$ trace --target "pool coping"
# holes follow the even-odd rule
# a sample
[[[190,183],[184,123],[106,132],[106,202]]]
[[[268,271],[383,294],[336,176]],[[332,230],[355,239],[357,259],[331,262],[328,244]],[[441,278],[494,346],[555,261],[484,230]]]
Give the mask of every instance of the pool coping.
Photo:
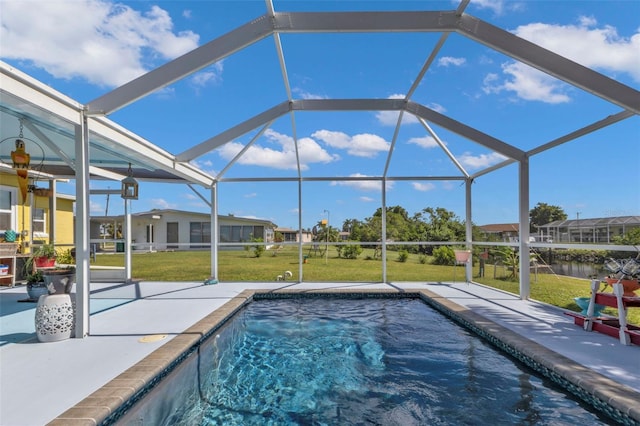
[[[266,298],[335,296],[348,297],[417,297],[464,327],[469,329],[584,401],[622,423],[631,424],[640,424],[640,393],[516,333],[469,309],[426,289],[399,290],[395,289],[306,289],[251,290],[247,289],[232,298],[210,314],[170,340],[96,391],[58,416],[48,425],[92,425],[109,424],[117,418],[124,405],[130,405],[148,391],[149,387],[163,378],[185,357],[194,350],[238,311],[253,300]]]

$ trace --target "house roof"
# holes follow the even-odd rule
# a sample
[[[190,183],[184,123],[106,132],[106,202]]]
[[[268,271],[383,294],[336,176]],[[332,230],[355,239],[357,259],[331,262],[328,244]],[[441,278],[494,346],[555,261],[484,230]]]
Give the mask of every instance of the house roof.
[[[570,219],[554,221],[541,226],[540,224],[539,228],[571,227],[599,227],[629,225],[640,226],[640,216],[619,216],[615,217],[591,218]]]
[[[489,233],[512,232],[519,232],[519,223],[508,223],[506,224],[490,224],[479,226],[482,231]]]

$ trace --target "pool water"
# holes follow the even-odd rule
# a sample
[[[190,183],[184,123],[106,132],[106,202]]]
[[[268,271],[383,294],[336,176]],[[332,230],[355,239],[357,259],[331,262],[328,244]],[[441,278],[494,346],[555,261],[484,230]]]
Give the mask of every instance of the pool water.
[[[186,388],[195,384],[193,391],[179,390],[177,385],[169,385],[170,395],[160,398],[162,418],[150,414],[148,407],[137,413],[129,413],[125,423],[204,425],[420,425],[551,424],[555,425],[606,424],[606,420],[534,373],[416,299],[369,299],[311,299],[261,300],[252,302],[219,331],[198,353],[196,380],[184,380]]]

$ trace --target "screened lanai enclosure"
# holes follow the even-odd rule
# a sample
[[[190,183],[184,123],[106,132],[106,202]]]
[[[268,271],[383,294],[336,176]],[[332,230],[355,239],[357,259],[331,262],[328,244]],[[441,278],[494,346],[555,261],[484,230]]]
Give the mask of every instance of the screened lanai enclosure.
[[[386,244],[435,244],[431,241],[388,241],[385,209],[417,197],[424,199],[424,206],[442,206],[458,211],[466,226],[466,241],[447,242],[471,249],[475,206],[487,202],[484,194],[513,191],[516,197],[505,196],[495,210],[508,209],[519,224],[519,242],[513,245],[523,254],[533,247],[563,247],[556,242],[531,242],[529,236],[530,187],[533,179],[543,173],[554,174],[560,179],[570,179],[573,168],[579,168],[582,150],[602,150],[605,157],[616,150],[616,140],[610,139],[610,129],[621,128],[638,142],[640,93],[625,77],[605,74],[526,39],[501,19],[481,19],[469,13],[470,1],[463,1],[451,10],[432,9],[436,2],[360,2],[355,3],[267,2],[242,2],[246,10],[236,11],[196,48],[88,101],[76,101],[6,63],[0,63],[1,129],[0,159],[6,172],[14,167],[11,158],[16,136],[22,135],[31,156],[31,178],[54,183],[66,179],[75,182],[78,321],[75,334],[82,338],[88,331],[90,197],[111,184],[118,194],[122,179],[133,178],[140,184],[141,197],[147,185],[182,185],[210,206],[212,231],[218,229],[217,216],[228,212],[225,198],[234,192],[258,193],[267,186],[277,196],[261,200],[253,215],[268,218],[271,209],[287,209],[294,223],[278,224],[302,231],[324,218],[337,228],[348,216],[339,212],[355,200],[344,198],[341,189],[359,187],[369,191],[357,199],[369,203],[372,213],[380,208],[381,282],[387,282]],[[506,104],[498,110],[487,110],[480,95],[463,91],[447,65],[457,60],[462,49],[472,49],[478,59],[503,63],[503,69],[524,69],[570,91],[575,98],[560,109],[536,104],[525,119],[516,119],[512,109],[530,107]],[[240,98],[233,91],[216,90],[214,108],[180,101],[180,93],[196,75],[207,74],[223,65],[226,80],[241,83],[249,90]],[[563,170],[545,169],[548,153],[558,150],[567,158]],[[305,246],[300,241],[286,243],[298,248],[297,278],[304,281]],[[217,279],[219,246],[217,235],[211,235],[211,274]],[[125,232],[125,264],[130,278],[132,236]],[[149,134],[137,134],[138,121],[153,122],[157,129]],[[359,68],[359,57],[396,66]],[[529,297],[529,274],[520,274],[520,296]],[[596,105],[586,113],[574,114],[573,109],[587,98]],[[341,131],[340,123],[362,123],[350,136]],[[445,107],[452,97],[470,101],[462,108]],[[438,184],[451,189],[439,198],[428,191]],[[177,109],[190,111],[188,120],[174,120],[172,115]],[[164,139],[180,140],[181,149],[168,151]],[[373,121],[385,123],[386,128],[374,135],[369,126]],[[617,185],[615,174],[603,173],[603,184]],[[136,201],[125,201],[125,215],[137,208]],[[529,270],[529,258],[520,256],[520,270]],[[497,77],[478,73],[477,79],[486,83]],[[306,79],[315,81],[313,92],[304,90]],[[505,90],[505,86],[485,86],[485,92]],[[381,81],[393,82],[394,92],[382,88]],[[506,129],[517,129],[518,138],[507,138]],[[465,279],[471,280],[471,264],[466,264]],[[472,75],[476,66],[468,65],[463,72]],[[470,152],[477,158],[492,161],[470,162]],[[240,60],[252,62],[253,66],[240,68]],[[323,207],[316,204],[320,193],[326,201]],[[364,41],[367,49],[353,48]],[[309,134],[310,125],[318,130]]]

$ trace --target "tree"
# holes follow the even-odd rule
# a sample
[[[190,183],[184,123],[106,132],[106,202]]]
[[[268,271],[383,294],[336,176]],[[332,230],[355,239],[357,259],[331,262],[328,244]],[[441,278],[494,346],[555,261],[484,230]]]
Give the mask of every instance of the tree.
[[[566,220],[568,216],[561,207],[539,202],[534,208],[530,210],[529,216],[530,220],[530,232],[535,232],[539,226],[544,225],[557,220]]]
[[[465,241],[465,224],[452,212],[440,207],[437,208],[427,207],[413,217],[416,222],[422,222],[418,227],[420,234],[419,239],[423,241]],[[423,251],[430,255],[434,247],[428,246],[423,248]]]
[[[629,245],[640,246],[640,228],[634,228],[621,235],[617,235],[612,237],[612,241],[614,244],[625,245]]]
[[[314,241],[319,242],[337,242],[339,239],[339,233],[338,229],[326,224],[323,224],[320,220],[315,227],[316,233],[314,237]],[[326,238],[328,234],[328,239]]]
[[[507,279],[514,281],[518,279],[519,263],[519,253],[514,249],[510,247],[497,247],[492,250],[493,255],[503,263],[507,268],[509,272]]]

